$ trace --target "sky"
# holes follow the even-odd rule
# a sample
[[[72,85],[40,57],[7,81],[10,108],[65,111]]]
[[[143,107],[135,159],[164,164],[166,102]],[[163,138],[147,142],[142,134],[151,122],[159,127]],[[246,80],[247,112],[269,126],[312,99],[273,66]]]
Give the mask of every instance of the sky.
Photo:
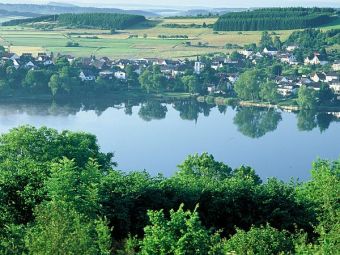
[[[122,0],[0,0],[0,3],[27,3],[44,4],[52,1],[56,2],[73,3],[79,5],[85,6],[108,7],[118,7],[138,8],[143,7],[147,8],[151,6],[154,7],[207,7],[213,8],[222,7],[228,8],[241,7],[258,7],[281,6],[317,6],[340,7],[340,0],[287,0],[283,1],[273,0],[242,0],[238,1],[226,0],[164,0],[130,0],[126,1]]]

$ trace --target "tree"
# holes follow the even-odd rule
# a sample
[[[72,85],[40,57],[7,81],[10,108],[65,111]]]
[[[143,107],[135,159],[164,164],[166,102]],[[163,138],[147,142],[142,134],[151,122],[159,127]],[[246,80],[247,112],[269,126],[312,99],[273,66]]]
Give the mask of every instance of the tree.
[[[175,175],[182,178],[206,178],[209,180],[222,180],[231,176],[232,169],[228,166],[221,162],[216,161],[213,156],[206,153],[204,153],[201,155],[196,154],[188,157],[183,163],[178,166],[179,171]]]
[[[272,66],[271,71],[272,74],[276,76],[278,76],[282,74],[283,69],[282,65],[278,65],[280,64]]]
[[[276,49],[281,50],[282,46],[282,41],[281,43],[280,37],[276,36],[274,38],[273,45]]]
[[[265,100],[272,103],[276,103],[278,100],[279,99],[279,95],[277,91],[277,86],[275,82],[271,82],[269,81],[261,85],[260,92],[260,98],[263,100]]]
[[[248,70],[241,74],[239,78],[235,84],[234,89],[237,94],[241,99],[250,100],[256,100],[259,98],[260,86],[258,81],[257,72],[254,70]]]
[[[58,92],[60,88],[60,85],[61,81],[58,74],[53,74],[51,77],[49,82],[48,85],[51,90],[52,95],[55,97]]]
[[[225,253],[234,252],[238,254],[289,254],[294,251],[294,248],[292,239],[287,232],[278,230],[267,225],[268,226],[257,228],[253,227],[247,232],[241,229],[237,229],[237,233],[227,240],[225,246]]]
[[[189,92],[193,94],[195,93],[199,93],[200,91],[199,81],[195,75],[185,75],[187,76],[183,76],[181,79],[182,82]]]
[[[314,90],[309,88],[304,85],[300,87],[298,93],[298,97],[297,101],[301,109],[307,109],[305,110],[313,109],[315,108],[317,104],[316,93]]]
[[[319,91],[317,92],[317,96],[318,98],[320,103],[323,104],[332,103],[333,101],[336,97],[334,94],[333,90],[328,86],[330,85],[322,84]]]
[[[156,254],[169,254],[202,255],[211,254],[210,252],[218,245],[220,241],[218,236],[212,236],[210,232],[203,227],[200,221],[196,210],[192,212],[183,210],[183,204],[177,211],[171,210],[170,213],[170,219],[166,220],[163,210],[157,211],[149,211],[148,214],[150,221],[150,225],[145,227],[145,234],[144,238],[141,242],[141,255]],[[222,254],[221,250],[220,253],[213,253],[216,254]]]
[[[269,31],[263,31],[262,34],[260,41],[260,48],[265,49],[263,48],[273,47],[273,42],[271,37],[268,32]]]

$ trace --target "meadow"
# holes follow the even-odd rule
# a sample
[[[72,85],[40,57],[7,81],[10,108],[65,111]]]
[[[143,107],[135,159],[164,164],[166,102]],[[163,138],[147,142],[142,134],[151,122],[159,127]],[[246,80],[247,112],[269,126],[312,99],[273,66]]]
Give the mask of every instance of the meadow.
[[[112,34],[108,30],[56,28],[48,31],[38,29],[28,26],[0,27],[0,44],[7,47],[10,46],[10,51],[18,54],[31,52],[35,55],[39,52],[50,52],[66,54],[70,54],[78,57],[94,55],[99,56],[106,56],[112,58],[133,58],[152,57],[171,58],[175,59],[180,58],[193,58],[199,55],[210,53],[226,53],[232,51],[224,46],[227,44],[235,44],[241,46],[251,43],[258,43],[261,36],[261,31],[231,32],[215,32],[210,28],[169,28],[162,26],[165,24],[179,24],[188,25],[193,24],[202,25],[203,23],[212,24],[217,20],[214,18],[190,19],[174,19],[163,19],[155,21],[156,25],[152,27],[138,27],[125,30]],[[281,40],[285,40],[294,30],[285,30],[281,31],[271,31],[280,36]],[[184,35],[188,36],[188,39],[172,39],[170,38],[162,39],[158,37],[162,35],[168,36]],[[65,47],[68,41],[78,42],[80,47]],[[326,29],[339,28],[339,21],[322,28]],[[130,38],[134,36],[138,36],[138,38]],[[192,45],[187,45],[188,41]]]

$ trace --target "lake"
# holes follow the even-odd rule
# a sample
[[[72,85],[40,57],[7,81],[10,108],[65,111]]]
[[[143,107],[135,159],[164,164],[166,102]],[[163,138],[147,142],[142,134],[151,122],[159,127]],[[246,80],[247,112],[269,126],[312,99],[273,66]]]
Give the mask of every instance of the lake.
[[[46,126],[60,130],[86,131],[96,135],[102,150],[106,152],[110,151],[115,153],[115,159],[118,163],[118,168],[125,171],[136,170],[146,170],[153,175],[160,173],[170,177],[176,170],[176,166],[180,163],[190,154],[206,152],[214,155],[215,159],[222,161],[233,167],[237,167],[243,164],[253,167],[263,180],[269,177],[275,177],[288,181],[291,177],[305,180],[309,178],[312,161],[320,157],[326,159],[338,159],[340,155],[340,118],[331,113],[319,113],[310,111],[291,113],[273,109],[245,108],[226,106],[216,106],[199,103],[195,100],[169,101],[145,100],[141,102],[131,99],[90,100],[83,102],[8,102],[0,102],[0,132],[5,132],[14,127],[26,124],[37,126]]]

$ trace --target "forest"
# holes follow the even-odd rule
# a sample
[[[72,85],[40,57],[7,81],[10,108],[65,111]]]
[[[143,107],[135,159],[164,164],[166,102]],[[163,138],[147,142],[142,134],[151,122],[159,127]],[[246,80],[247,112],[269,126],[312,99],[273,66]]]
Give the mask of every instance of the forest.
[[[214,31],[247,31],[270,30],[278,30],[293,29],[317,27],[324,24],[331,22],[336,11],[330,8],[265,8],[263,9],[259,9],[252,11],[237,12],[233,13],[228,13],[220,17],[214,25]]]
[[[0,254],[170,254],[227,254],[231,252],[238,254],[336,254],[339,249],[339,187],[340,161],[333,162],[319,159],[312,164],[311,178],[304,182],[293,179],[287,183],[274,178],[262,180],[250,166],[243,166],[233,169],[226,164],[215,160],[213,156],[207,153],[191,155],[178,165],[177,171],[172,177],[152,176],[145,172],[120,172],[112,153],[105,153],[100,150],[96,136],[84,132],[58,131],[44,127],[20,126],[0,136]]]
[[[147,19],[143,16],[139,15],[124,14],[114,13],[92,13],[72,14],[67,14],[54,15],[42,16],[35,18],[13,20],[6,22],[1,23],[4,26],[13,26],[23,24],[38,22],[46,22],[57,21],[60,26],[64,26],[80,28],[85,28],[92,27],[90,28],[109,29],[125,29],[132,26],[144,21]]]

